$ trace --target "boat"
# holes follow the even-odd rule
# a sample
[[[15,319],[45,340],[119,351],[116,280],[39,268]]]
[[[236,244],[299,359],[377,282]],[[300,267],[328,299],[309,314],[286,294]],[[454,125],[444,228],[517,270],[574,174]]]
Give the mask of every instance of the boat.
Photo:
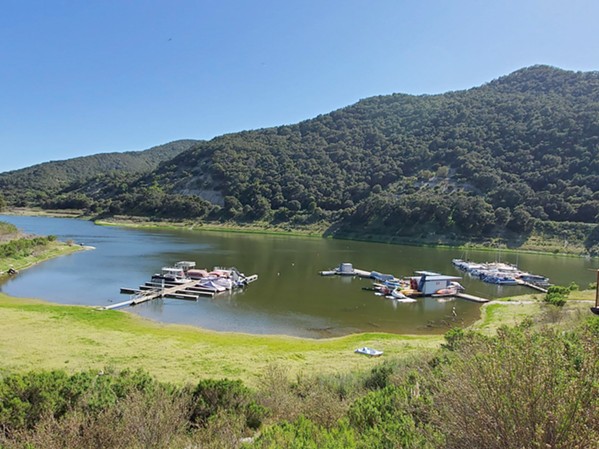
[[[390,298],[400,303],[412,303],[417,302],[417,300],[413,298],[406,296],[402,290],[398,287],[391,292]]]
[[[432,296],[435,297],[444,297],[455,296],[458,292],[457,288],[455,287],[447,287],[449,288],[445,288],[437,290]]]
[[[198,282],[194,286],[216,292],[220,292],[243,287],[257,280],[257,275],[246,276],[234,267],[229,268],[215,267],[210,271],[203,269],[195,269],[195,262],[187,261],[177,262],[173,267],[163,267],[160,273],[154,274],[151,278],[151,282],[155,284],[165,283],[170,284],[183,284],[193,280]]]
[[[468,273],[472,276],[480,279],[485,282],[500,285],[509,285],[530,284],[536,285],[542,287],[550,286],[549,279],[543,276],[522,271],[515,265],[498,262],[477,263],[461,260],[463,259],[452,259],[452,264],[457,268]]]
[[[367,355],[371,357],[377,357],[382,355],[384,351],[382,351],[367,347],[363,347],[355,350],[354,352],[360,354]]]
[[[163,267],[160,273],[153,274],[151,278],[152,282],[161,282],[163,281],[167,283],[183,283],[189,280],[189,278],[186,274],[183,268],[177,267]]]
[[[459,293],[465,290],[463,286],[459,283],[455,281],[451,281],[446,288],[442,288],[436,291],[432,296],[435,297],[446,297],[455,296]]]
[[[546,287],[550,286],[549,280],[548,278],[541,275],[536,275],[528,273],[527,273],[520,275],[520,280],[532,284],[542,287]]]
[[[400,288],[396,288],[391,292],[391,296],[392,296],[396,299],[407,299],[407,296],[401,292]]]

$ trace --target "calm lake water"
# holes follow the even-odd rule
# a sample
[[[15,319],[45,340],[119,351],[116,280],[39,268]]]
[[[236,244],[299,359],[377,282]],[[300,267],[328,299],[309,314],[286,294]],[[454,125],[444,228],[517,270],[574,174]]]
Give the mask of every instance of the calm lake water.
[[[319,276],[318,271],[338,266],[342,262],[350,262],[357,268],[405,276],[416,270],[426,270],[461,276],[467,293],[490,298],[515,295],[532,292],[524,287],[490,285],[464,275],[452,266],[451,259],[457,257],[480,261],[499,260],[518,264],[521,269],[548,276],[554,284],[568,284],[573,280],[583,288],[594,281],[598,260],[592,259],[539,255],[495,253],[392,245],[325,239],[178,230],[143,230],[97,226],[88,221],[42,217],[0,216],[0,220],[12,223],[27,233],[56,236],[63,241],[70,240],[97,248],[47,261],[24,271],[0,284],[0,291],[13,296],[38,298],[58,303],[99,306],[125,300],[128,296],[118,294],[121,287],[137,287],[147,281],[153,273],[180,260],[195,260],[198,267],[234,266],[247,275],[258,274],[259,278],[245,290],[192,301],[171,299],[157,300],[125,310],[159,321],[187,324],[220,331],[234,331],[258,334],[282,334],[306,337],[328,337],[368,331],[380,331],[405,334],[444,333],[450,324],[468,325],[479,318],[479,305],[463,300],[440,302],[433,298],[420,298],[417,303],[401,304],[382,298],[362,289],[371,285],[371,281],[363,279]],[[457,320],[453,322],[452,307],[457,312]]]

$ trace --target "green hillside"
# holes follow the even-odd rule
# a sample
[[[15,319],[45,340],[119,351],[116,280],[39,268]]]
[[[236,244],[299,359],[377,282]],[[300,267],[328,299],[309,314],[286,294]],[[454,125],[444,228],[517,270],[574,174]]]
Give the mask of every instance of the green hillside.
[[[294,125],[229,134],[196,145],[137,179],[111,174],[65,188],[57,199],[45,204],[49,207],[66,207],[78,201],[100,214],[134,214],[155,217],[259,222],[297,227],[325,223],[332,234],[350,236],[369,234],[396,237],[426,238],[437,235],[458,240],[494,237],[524,238],[534,232],[585,242],[588,249],[597,248],[594,235],[599,213],[599,72],[572,72],[541,65],[522,69],[476,88],[437,95],[416,96],[397,94],[368,98],[348,107]]]
[[[60,191],[86,181],[100,173],[118,172],[124,174],[137,174],[154,170],[160,162],[167,160],[188,149],[198,142],[191,140],[181,140],[154,147],[144,151],[132,151],[120,153],[105,153],[59,161],[53,161],[36,165],[26,168],[3,173],[0,173],[0,190],[9,204],[16,205],[38,205],[51,198]]]

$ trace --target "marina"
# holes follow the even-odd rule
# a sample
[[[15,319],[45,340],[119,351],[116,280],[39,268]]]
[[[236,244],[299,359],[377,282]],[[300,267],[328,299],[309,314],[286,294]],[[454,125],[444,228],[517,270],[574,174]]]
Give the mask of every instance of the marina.
[[[478,278],[484,282],[492,284],[503,285],[519,285],[531,288],[546,293],[547,289],[550,285],[549,278],[520,270],[516,265],[500,262],[491,262],[479,263],[457,259],[452,259],[452,263],[457,269],[467,272],[470,276]]]
[[[399,278],[392,274],[385,274],[375,271],[355,269],[351,263],[344,262],[334,269],[319,272],[323,276],[342,275],[373,279],[374,281],[371,287],[363,287],[361,290],[374,291],[376,296],[381,296],[399,303],[415,303],[418,297],[432,297],[441,299],[452,298],[459,298],[480,303],[490,302],[489,299],[463,293],[465,289],[459,282],[462,278],[430,271],[415,271],[415,276]]]
[[[257,280],[259,275],[246,276],[235,268],[226,268],[216,267],[211,271],[195,269],[195,262],[189,261],[179,261],[172,267],[162,267],[161,272],[153,275],[150,281],[136,289],[124,287],[120,289],[120,293],[132,295],[129,300],[101,307],[104,311],[124,307],[138,305],[151,300],[161,298],[168,298],[188,300],[197,300],[202,296],[212,297],[217,294],[242,288]]]

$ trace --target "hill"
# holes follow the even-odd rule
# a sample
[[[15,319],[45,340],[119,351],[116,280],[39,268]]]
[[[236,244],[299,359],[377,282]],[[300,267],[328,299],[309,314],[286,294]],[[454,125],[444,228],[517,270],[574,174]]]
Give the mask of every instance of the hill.
[[[198,142],[191,140],[179,140],[142,151],[133,151],[118,153],[105,153],[59,161],[52,161],[13,171],[0,173],[0,190],[8,203],[13,205],[40,204],[57,194],[63,189],[70,188],[102,173],[118,172],[128,174],[136,174],[153,171],[162,162],[172,158],[181,152],[186,150]]]
[[[261,222],[295,227],[326,223],[335,235],[370,235],[465,240],[487,237],[521,238],[534,231],[570,239],[587,240],[587,249],[597,244],[588,238],[599,216],[599,72],[572,72],[546,66],[534,66],[520,70],[476,88],[437,95],[416,96],[400,94],[377,96],[298,124],[225,135],[196,145],[134,180],[120,176],[103,176],[62,189],[62,200],[52,206],[66,205],[74,198],[84,198],[95,211],[106,215],[126,213],[157,217]]]

